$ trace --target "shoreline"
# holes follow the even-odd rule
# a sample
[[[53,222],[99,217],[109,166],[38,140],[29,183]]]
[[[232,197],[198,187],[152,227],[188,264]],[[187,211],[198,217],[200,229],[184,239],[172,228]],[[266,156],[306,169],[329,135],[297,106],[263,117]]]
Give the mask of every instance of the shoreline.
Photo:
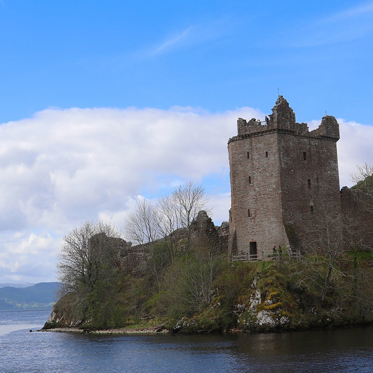
[[[38,331],[43,332],[54,332],[59,333],[57,332],[64,333],[64,332],[71,333],[85,334],[108,335],[117,335],[138,334],[169,334],[170,330],[166,329],[162,329],[158,327],[142,328],[126,328],[108,329],[96,330],[86,329],[82,329],[74,327],[59,327],[61,328],[42,329]]]
[[[345,329],[363,327],[373,327],[373,323],[369,322],[364,323],[354,323],[352,324],[320,326],[298,327],[279,329],[245,330],[241,330],[237,328],[233,328],[228,331],[223,332],[209,331],[204,330],[199,332],[183,332],[179,333],[174,331],[171,329],[162,328],[161,326],[130,328],[95,329],[83,329],[76,327],[60,327],[36,330],[36,332],[72,333],[98,335],[155,335],[176,334],[187,335],[210,334],[229,334],[233,335],[238,334],[255,334],[286,333],[306,331],[319,330]]]

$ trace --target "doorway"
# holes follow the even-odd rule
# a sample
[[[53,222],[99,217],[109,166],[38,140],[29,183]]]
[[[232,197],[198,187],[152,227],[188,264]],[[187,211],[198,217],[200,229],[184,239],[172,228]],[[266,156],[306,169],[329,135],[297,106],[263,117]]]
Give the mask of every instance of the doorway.
[[[250,242],[250,259],[253,260],[257,260],[257,243],[255,242]]]

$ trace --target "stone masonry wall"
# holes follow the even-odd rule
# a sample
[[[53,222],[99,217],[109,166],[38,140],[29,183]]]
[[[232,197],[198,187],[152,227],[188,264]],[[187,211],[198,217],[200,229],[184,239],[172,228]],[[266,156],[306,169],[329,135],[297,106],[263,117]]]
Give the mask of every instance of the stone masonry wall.
[[[268,133],[270,134],[249,137],[230,142],[228,146],[231,175],[231,198],[232,202],[230,228],[230,253],[236,254],[241,252],[250,253],[250,243],[256,242],[258,258],[265,259],[272,253],[272,248],[276,245],[287,245],[288,243],[282,220],[282,207],[280,173],[277,133]]]
[[[283,220],[288,233],[293,249],[311,251],[326,245],[326,237],[330,237],[328,244],[335,246],[340,244],[341,228],[339,219],[341,214],[339,196],[339,181],[337,157],[337,152],[335,141],[318,138],[287,134],[281,134],[279,138],[279,149],[281,173],[281,184],[283,207]]]
[[[365,250],[369,249],[373,249],[373,194],[367,190],[359,189],[350,189],[347,187],[343,187],[340,193],[341,205],[343,221],[343,232],[344,242],[346,249],[361,249]]]

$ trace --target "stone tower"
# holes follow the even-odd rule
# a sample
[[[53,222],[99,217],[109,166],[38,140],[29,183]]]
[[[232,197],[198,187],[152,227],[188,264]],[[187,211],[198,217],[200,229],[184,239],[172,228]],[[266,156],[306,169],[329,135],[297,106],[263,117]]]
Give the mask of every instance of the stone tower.
[[[337,245],[341,230],[340,219],[341,208],[340,203],[339,180],[336,143],[339,139],[339,124],[333,116],[325,116],[317,129],[310,132],[306,123],[296,123],[295,114],[283,97],[279,96],[269,118],[264,122],[254,119],[249,121],[239,118],[237,122],[238,135],[229,139],[228,146],[230,169],[231,199],[229,247],[230,254],[234,255],[243,253],[250,254],[252,259],[268,259],[274,246],[286,246],[295,251],[307,251],[315,248],[319,249],[328,245]]]

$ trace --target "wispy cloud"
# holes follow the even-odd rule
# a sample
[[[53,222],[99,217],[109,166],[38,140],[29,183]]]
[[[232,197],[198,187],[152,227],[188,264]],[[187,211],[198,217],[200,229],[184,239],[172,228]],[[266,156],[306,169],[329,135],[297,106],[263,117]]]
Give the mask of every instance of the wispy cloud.
[[[172,36],[166,40],[159,46],[153,51],[153,54],[158,54],[166,51],[170,49],[170,48],[174,48],[180,45],[186,41],[188,37],[188,34],[190,37],[192,31],[194,27],[188,27],[188,28],[177,34]]]
[[[343,21],[350,20],[354,18],[367,15],[367,13],[373,13],[373,2],[362,4],[361,4],[353,8],[350,8],[346,10],[337,13],[326,18],[325,18],[324,22]]]
[[[150,48],[146,54],[152,56],[158,55],[164,53],[173,51],[180,48],[190,47],[215,40],[222,37],[229,29],[228,24],[230,23],[225,19],[221,19],[217,20],[206,21],[205,19],[203,23],[197,23],[182,30],[171,32],[168,37],[157,43]]]
[[[296,30],[292,29],[287,31],[288,36],[292,39],[290,45],[297,47],[310,47],[345,42],[355,40],[366,36],[373,32],[373,2],[369,2],[320,18]]]

